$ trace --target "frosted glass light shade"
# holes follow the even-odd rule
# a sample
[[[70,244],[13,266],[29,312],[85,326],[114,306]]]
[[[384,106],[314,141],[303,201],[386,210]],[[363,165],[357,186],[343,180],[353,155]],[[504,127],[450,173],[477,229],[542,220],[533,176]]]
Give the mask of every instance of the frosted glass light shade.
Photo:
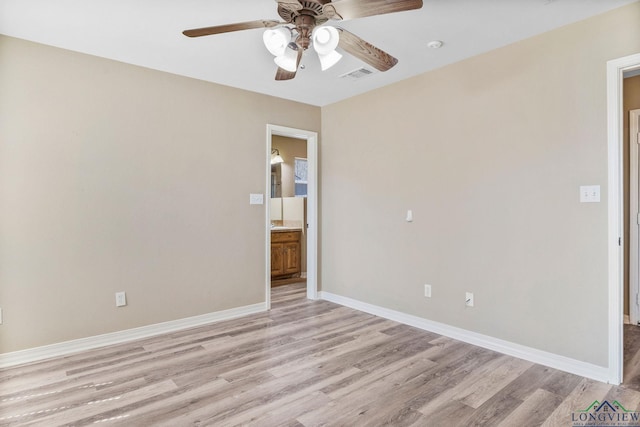
[[[335,50],[323,55],[318,54],[321,65],[322,72],[337,64],[342,57],[342,55]]]
[[[316,51],[319,55],[325,55],[333,51],[337,48],[339,41],[339,34],[337,29],[333,27],[329,26],[322,26],[314,28],[312,35],[313,46]]]
[[[284,161],[280,154],[278,149],[272,149],[271,156],[271,164],[274,164],[283,163]]]
[[[263,41],[265,45],[269,52],[275,56],[280,56],[284,54],[287,47],[291,39],[291,32],[288,28],[284,27],[281,27],[273,29],[267,29],[263,34]]]
[[[287,71],[291,72],[295,72],[297,68],[297,58],[298,54],[296,49],[295,51],[291,46],[288,46],[284,52],[284,54],[274,58],[274,62],[281,68]]]
[[[329,26],[321,26],[314,29],[312,36],[313,46],[319,57],[321,65],[321,69],[324,71],[336,64],[343,56],[335,50],[337,48],[339,41],[339,33],[336,28]]]

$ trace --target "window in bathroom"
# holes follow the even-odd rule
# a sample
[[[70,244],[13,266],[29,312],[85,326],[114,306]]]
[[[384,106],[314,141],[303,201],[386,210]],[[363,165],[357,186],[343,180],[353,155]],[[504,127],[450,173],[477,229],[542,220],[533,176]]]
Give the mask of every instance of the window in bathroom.
[[[308,172],[307,159],[295,157],[294,160],[294,193],[296,197],[307,197],[307,182]]]

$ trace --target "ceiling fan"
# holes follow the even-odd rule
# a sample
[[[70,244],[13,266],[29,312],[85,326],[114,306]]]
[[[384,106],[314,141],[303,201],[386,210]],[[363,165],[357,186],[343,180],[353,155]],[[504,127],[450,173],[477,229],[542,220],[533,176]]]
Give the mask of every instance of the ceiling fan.
[[[266,47],[275,56],[274,60],[278,66],[275,80],[289,80],[294,78],[301,61],[303,52],[312,46],[317,53],[323,70],[333,66],[343,56],[335,50],[338,47],[380,71],[384,72],[397,65],[398,59],[342,28],[324,25],[329,20],[344,20],[411,10],[420,9],[423,4],[423,0],[334,0],[276,0],[278,14],[285,22],[273,20],[259,20],[186,30],[182,33],[190,38],[253,29],[266,28],[263,38]]]

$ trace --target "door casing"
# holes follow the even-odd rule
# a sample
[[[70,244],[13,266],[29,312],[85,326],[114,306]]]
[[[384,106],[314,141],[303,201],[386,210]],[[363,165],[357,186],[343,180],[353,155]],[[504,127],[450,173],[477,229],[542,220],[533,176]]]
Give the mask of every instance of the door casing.
[[[640,308],[638,304],[638,295],[640,292],[639,280],[640,256],[639,244],[640,246],[640,194],[639,181],[640,183],[639,166],[639,148],[638,133],[640,130],[638,124],[640,117],[640,109],[630,111],[629,124],[629,163],[630,167],[629,172],[629,318],[631,324],[638,325],[640,318]]]
[[[266,143],[265,188],[266,200],[271,193],[271,157],[272,139],[274,135],[303,140],[307,142],[307,160],[308,172],[307,195],[307,222],[306,226],[307,248],[307,299],[318,299],[318,285],[317,274],[318,264],[317,259],[318,245],[318,136],[316,132],[271,124],[267,124],[266,131]],[[266,255],[265,262],[265,298],[267,310],[271,308],[271,273],[270,269],[271,255],[271,225],[269,203],[265,203],[265,222],[266,246],[265,251]]]
[[[623,87],[624,73],[640,69],[640,54],[635,54],[607,62],[608,162],[608,306],[608,383],[613,384],[620,384],[623,377],[623,312],[624,260],[622,247],[623,231],[623,187],[622,166],[623,144]]]

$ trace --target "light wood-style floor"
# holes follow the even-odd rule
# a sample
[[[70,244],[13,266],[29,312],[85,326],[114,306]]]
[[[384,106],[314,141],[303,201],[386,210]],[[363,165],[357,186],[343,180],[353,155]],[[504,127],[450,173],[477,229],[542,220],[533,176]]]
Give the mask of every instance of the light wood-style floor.
[[[619,401],[630,411],[640,408],[640,392],[593,381],[426,332],[327,302],[306,300],[304,285],[296,284],[274,288],[270,312],[0,371],[0,426],[122,425],[131,426],[420,426],[571,426],[571,413],[588,407],[595,400]]]
[[[628,324],[625,324],[623,333],[624,337],[624,342],[623,383],[625,387],[638,391],[640,391],[640,326]]]

